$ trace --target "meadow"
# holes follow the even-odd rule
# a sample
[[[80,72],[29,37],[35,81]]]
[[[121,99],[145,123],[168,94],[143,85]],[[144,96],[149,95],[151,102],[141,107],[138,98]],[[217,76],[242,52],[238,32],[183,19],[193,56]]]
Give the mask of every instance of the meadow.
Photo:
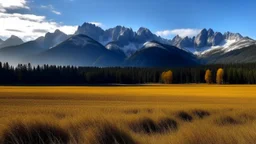
[[[7,144],[33,144],[37,143],[44,144],[66,144],[158,144],[251,144],[256,143],[256,86],[252,85],[192,85],[151,85],[129,86],[125,85],[121,86],[104,86],[56,87],[48,87],[44,86],[40,87],[4,86],[0,87],[0,143]]]

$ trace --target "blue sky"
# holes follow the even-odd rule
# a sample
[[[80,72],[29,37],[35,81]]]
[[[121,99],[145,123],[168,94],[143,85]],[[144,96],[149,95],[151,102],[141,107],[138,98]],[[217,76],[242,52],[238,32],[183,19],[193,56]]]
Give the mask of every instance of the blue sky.
[[[9,15],[13,13],[19,13],[22,15],[27,14],[44,17],[43,22],[49,23],[54,22],[56,25],[48,29],[53,32],[54,28],[59,28],[67,33],[71,33],[77,28],[75,27],[85,22],[97,22],[97,24],[105,29],[119,25],[130,27],[136,30],[141,26],[149,28],[153,32],[164,37],[170,38],[177,34],[184,36],[189,35],[189,36],[194,35],[203,28],[211,28],[217,31],[224,32],[228,31],[241,33],[242,35],[249,36],[256,39],[256,22],[255,13],[256,1],[250,0],[171,0],[102,0],[23,0],[10,0],[18,3],[22,3],[24,5],[10,8],[10,4],[2,9],[6,9],[4,13]],[[6,0],[0,0],[0,5],[4,3],[7,3]],[[36,35],[32,36],[26,39],[33,39]]]

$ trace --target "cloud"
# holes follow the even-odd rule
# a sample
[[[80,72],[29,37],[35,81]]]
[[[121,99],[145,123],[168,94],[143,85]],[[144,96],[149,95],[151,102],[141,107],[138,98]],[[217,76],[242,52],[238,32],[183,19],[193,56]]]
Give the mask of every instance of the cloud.
[[[53,13],[57,15],[61,15],[61,12],[54,10],[52,10]]]
[[[88,22],[102,28],[104,28],[105,27],[103,23],[97,22]]]
[[[11,35],[15,35],[21,38],[25,41],[33,40],[41,36],[43,36],[48,32],[53,32],[57,29],[61,30],[62,31],[67,34],[72,34],[76,31],[78,26],[74,25],[66,25],[59,22],[55,22],[54,20],[50,20],[45,17],[47,16],[37,15],[33,14],[28,5],[28,0],[0,0],[0,38],[5,39],[11,36]],[[48,5],[46,6],[41,6],[41,8],[46,8],[52,11],[53,13],[57,14],[61,14],[60,12],[56,11],[52,5]],[[29,14],[24,12],[28,11],[26,10],[30,10]],[[11,13],[8,11],[12,10],[12,12]]]
[[[50,10],[51,12],[57,15],[61,15],[61,12],[60,12],[56,10],[55,9],[53,5],[41,5],[41,8]]]
[[[201,29],[192,29],[188,28],[186,29],[178,29],[168,30],[158,31],[157,30],[156,35],[163,37],[167,37],[175,35],[179,35],[181,37],[187,37],[185,36],[191,37],[197,35],[199,32],[200,34]]]
[[[5,29],[6,31],[17,32],[24,32],[16,29],[15,29]]]
[[[38,33],[47,33],[49,31],[45,29],[34,29],[33,32]]]
[[[11,35],[15,35],[21,38],[25,41],[33,40],[41,36],[44,36],[46,32],[53,32],[57,29],[61,30],[62,31],[67,34],[73,34],[77,30],[77,26],[73,26],[65,25],[52,21],[47,20],[45,16],[40,16],[32,14],[22,14],[14,13],[16,14],[2,13],[0,11],[0,25],[1,29],[0,30],[0,34],[2,38],[7,38],[11,36]],[[13,31],[13,29],[18,30],[20,31]],[[39,29],[40,27],[41,31],[37,29]]]
[[[0,12],[6,12],[6,9],[21,9],[21,8],[25,9],[29,9],[29,7],[27,5],[27,1],[25,0],[0,0]]]

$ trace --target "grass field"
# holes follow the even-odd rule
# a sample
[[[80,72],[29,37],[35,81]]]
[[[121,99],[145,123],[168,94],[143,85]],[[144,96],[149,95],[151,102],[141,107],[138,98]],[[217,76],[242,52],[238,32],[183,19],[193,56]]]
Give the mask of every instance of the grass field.
[[[20,143],[46,143],[62,143],[81,144],[85,143],[94,144],[123,144],[127,143],[136,144],[248,144],[252,144],[256,143],[256,86],[246,85],[226,85],[222,86],[214,85],[145,85],[141,86],[75,87],[0,87],[0,142],[5,144]]]

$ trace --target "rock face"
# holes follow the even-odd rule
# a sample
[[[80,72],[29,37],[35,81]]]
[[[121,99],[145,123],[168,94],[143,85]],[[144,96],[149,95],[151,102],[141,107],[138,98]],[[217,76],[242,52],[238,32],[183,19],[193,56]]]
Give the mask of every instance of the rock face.
[[[155,39],[156,37],[149,29],[142,27],[140,27],[136,34],[136,37],[135,38],[137,42],[141,43],[145,43],[146,41],[150,41]]]
[[[0,48],[2,48],[6,47],[19,45],[23,43],[24,43],[19,37],[12,35],[11,37],[4,41],[0,42]]]
[[[214,35],[211,45],[214,46],[216,46],[220,44],[224,39],[223,35],[219,32],[216,32]]]
[[[120,26],[116,26],[115,28],[112,28],[105,31],[103,37],[103,41],[105,42],[118,41],[124,45],[130,44],[129,43],[129,41],[132,41],[135,35],[135,34],[131,28],[128,28]]]
[[[175,46],[179,46],[181,41],[182,41],[183,38],[182,38],[178,35],[174,37],[170,42],[171,44]]]
[[[195,40],[194,36],[193,38],[192,38],[187,37],[183,38],[180,42],[179,46],[182,47],[186,47],[184,46],[189,47],[193,47],[194,45],[194,38]]]
[[[57,30],[53,33],[47,33],[44,38],[45,39],[41,38],[41,40],[43,39],[44,46],[45,48],[49,48],[53,47],[62,42],[66,40],[67,38],[68,40],[68,35],[67,35],[59,30]]]
[[[97,26],[93,24],[88,23],[84,23],[83,25],[78,27],[78,29],[75,33],[75,35],[82,34],[89,36],[94,39],[94,40],[99,41],[101,40],[101,36],[104,34],[104,30]]]
[[[242,39],[243,37],[241,34],[237,33],[226,32],[225,34],[224,32],[224,38],[228,40],[236,40],[237,41]]]
[[[195,41],[196,42],[194,42],[196,47],[199,48],[203,47],[207,45],[208,35],[208,33],[206,29],[204,29],[196,36]]]

